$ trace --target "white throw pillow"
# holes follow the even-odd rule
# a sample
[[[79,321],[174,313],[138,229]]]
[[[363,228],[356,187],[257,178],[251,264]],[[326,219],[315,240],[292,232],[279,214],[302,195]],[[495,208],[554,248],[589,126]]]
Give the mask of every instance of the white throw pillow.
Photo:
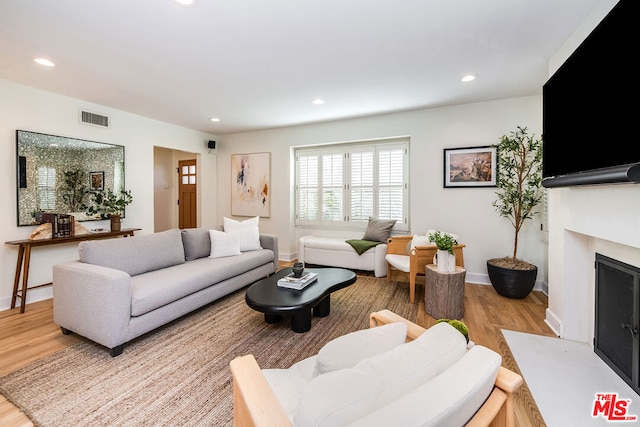
[[[215,230],[209,230],[211,242],[211,250],[209,258],[216,258],[240,255],[239,237],[237,233],[229,232],[231,233]]]
[[[429,241],[429,237],[427,235],[423,236],[418,235],[414,235],[412,241],[411,241],[409,250],[410,250],[417,246],[429,246],[433,244]]]
[[[260,244],[259,221],[259,215],[250,219],[243,221],[238,221],[225,217],[223,220],[223,227],[225,232],[235,232],[239,234],[240,247],[240,251],[250,251],[263,249]]]
[[[401,344],[405,343],[406,339],[407,327],[405,323],[401,322],[395,322],[386,325],[360,330],[343,335],[330,341],[321,348],[317,355],[314,376],[323,374],[340,369],[353,367],[359,362],[367,358],[390,350]]]

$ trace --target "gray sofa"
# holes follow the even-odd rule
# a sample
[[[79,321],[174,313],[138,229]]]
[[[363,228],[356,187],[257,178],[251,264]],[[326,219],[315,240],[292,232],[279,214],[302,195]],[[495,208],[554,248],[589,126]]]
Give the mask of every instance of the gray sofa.
[[[90,339],[108,348],[112,357],[122,353],[125,343],[271,274],[278,269],[278,243],[276,235],[259,234],[260,249],[242,252],[238,255],[210,259],[211,246],[209,229],[198,228],[183,230],[175,229],[152,234],[116,239],[84,241],[79,244],[79,259],[53,266],[53,304],[54,320],[66,335],[73,332]]]

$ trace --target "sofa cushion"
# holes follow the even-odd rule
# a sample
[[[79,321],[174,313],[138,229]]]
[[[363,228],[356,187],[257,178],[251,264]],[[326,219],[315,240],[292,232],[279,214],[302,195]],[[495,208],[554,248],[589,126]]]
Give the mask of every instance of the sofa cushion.
[[[387,239],[390,237],[391,231],[397,220],[384,220],[369,218],[368,225],[362,240],[376,241],[386,243]]]
[[[269,250],[247,252],[235,257],[228,257],[212,259],[207,257],[201,258],[165,269],[145,273],[131,278],[131,312],[133,316],[139,316],[208,287],[239,276],[273,261],[274,257],[273,251]],[[224,293],[224,287],[213,286],[213,288],[221,288],[220,292]]]
[[[211,251],[211,242],[209,230],[205,228],[190,228],[188,229],[182,229],[181,234],[184,248],[185,258],[188,261],[209,256]]]
[[[259,217],[258,216],[242,221],[238,221],[225,217],[223,221],[223,227],[225,232],[235,232],[239,234],[240,244],[240,251],[244,252],[263,249],[261,248],[259,236]]]
[[[166,231],[150,234],[114,239],[83,241],[79,243],[79,258],[81,262],[112,268],[123,271],[133,276],[175,265],[185,263],[185,258],[180,229],[172,229]]]
[[[359,362],[369,357],[382,353],[398,346],[406,342],[407,325],[402,322],[396,322],[381,326],[355,331],[341,336],[330,341],[321,348],[317,355],[314,376],[341,369],[353,367]]]
[[[400,398],[388,402],[380,408],[354,421],[350,426],[355,427],[386,427],[392,425],[451,426],[461,426],[467,424],[492,391],[501,363],[501,355],[483,346],[477,345],[472,348],[458,361],[442,373],[423,385],[421,385]]]
[[[210,253],[209,258],[217,258],[240,255],[240,241],[238,233],[232,232],[227,232],[214,230],[210,230],[211,252]]]

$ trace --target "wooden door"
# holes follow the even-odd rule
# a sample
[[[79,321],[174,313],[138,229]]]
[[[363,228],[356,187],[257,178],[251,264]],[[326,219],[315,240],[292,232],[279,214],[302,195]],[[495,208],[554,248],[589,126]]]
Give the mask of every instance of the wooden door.
[[[179,178],[179,197],[178,201],[179,209],[179,228],[193,228],[197,227],[197,188],[196,159],[179,161],[179,166],[178,170]]]

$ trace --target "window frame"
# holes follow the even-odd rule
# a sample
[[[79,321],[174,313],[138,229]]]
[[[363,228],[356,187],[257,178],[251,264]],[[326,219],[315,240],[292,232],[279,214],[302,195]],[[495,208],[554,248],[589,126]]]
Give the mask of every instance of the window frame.
[[[402,219],[398,220],[392,231],[397,232],[407,232],[409,221],[409,159],[410,137],[396,137],[390,138],[341,143],[335,143],[311,146],[294,147],[293,151],[294,159],[294,219],[296,228],[311,228],[341,230],[365,230],[368,222],[368,217],[357,220],[352,219],[351,210],[352,195],[351,188],[351,154],[358,152],[363,153],[374,152],[373,167],[373,213],[372,217],[379,218],[380,205],[379,201],[380,189],[379,180],[380,150],[389,149],[402,149]],[[342,216],[340,220],[323,219],[323,156],[340,154],[342,158],[342,193],[341,198]],[[301,187],[300,180],[300,160],[302,156],[307,159],[315,157],[317,162],[316,187],[308,185],[310,179],[305,179],[307,186]],[[302,190],[307,190],[307,196],[315,190],[315,195],[317,206],[316,215],[307,215],[306,218],[301,217],[300,205]],[[308,197],[304,197],[305,201],[312,200]]]

